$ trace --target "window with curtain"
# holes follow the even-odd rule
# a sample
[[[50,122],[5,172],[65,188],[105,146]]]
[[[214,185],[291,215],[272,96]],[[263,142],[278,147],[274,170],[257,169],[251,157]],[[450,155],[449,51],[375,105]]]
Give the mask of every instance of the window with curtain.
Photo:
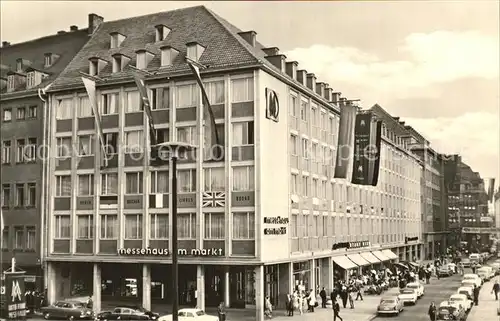
[[[78,152],[79,156],[88,156],[93,155],[92,142],[93,144],[93,135],[79,135],[78,138]]]
[[[246,122],[238,122],[232,123],[232,146],[254,145],[254,121],[248,121]]]
[[[125,217],[125,239],[142,239],[142,215],[134,214],[126,214]]]
[[[206,121],[203,127],[203,148],[204,160],[216,160],[218,161],[223,160],[218,156],[218,152],[221,151],[222,158],[224,154],[225,138],[225,129],[224,124],[216,124],[216,129],[218,136],[220,146],[218,146],[215,141],[212,141],[212,132],[211,128]]]
[[[71,156],[72,148],[72,138],[70,137],[57,137],[56,139],[57,157],[60,158],[69,157]]]
[[[297,214],[293,214],[292,213],[290,222],[291,232],[291,237],[298,237],[298,216]]]
[[[178,227],[178,238],[181,239],[195,239],[196,237],[196,214],[194,213],[178,213],[178,217],[177,221]]]
[[[81,196],[87,196],[94,195],[94,175],[92,174],[85,174],[81,175],[78,175],[78,195]]]
[[[106,152],[108,155],[117,154],[118,150],[118,133],[114,132],[115,133],[104,133],[104,140]]]
[[[129,131],[124,133],[125,135],[125,153],[137,153],[141,152],[143,145],[144,147],[143,135],[143,131]]]
[[[200,94],[200,92],[197,88],[197,83],[193,84],[181,85],[177,86],[177,107],[180,108],[190,107],[194,107],[198,105],[198,98]]]
[[[225,191],[225,169],[223,168],[205,168],[204,171],[204,191]]]
[[[255,187],[254,185],[255,181],[254,166],[238,166],[233,168],[233,191],[254,191]]]
[[[196,190],[196,170],[194,169],[181,169],[177,171],[178,191],[179,192],[195,192]]]
[[[27,227],[27,232],[26,249],[33,250],[35,250],[37,243],[36,232],[36,228],[34,227]]]
[[[215,81],[211,82],[207,82],[204,84],[206,92],[209,98],[210,103],[213,104],[222,104],[225,102],[224,81]]]
[[[143,192],[143,173],[141,172],[127,172],[125,176],[126,180],[126,194],[142,194]]]
[[[253,82],[254,82],[253,78],[242,78],[240,79],[235,79],[231,80],[231,84],[232,100],[233,103],[238,102],[245,102],[254,100],[254,89]]]
[[[72,118],[72,107],[73,99],[71,98],[66,98],[64,99],[58,99],[57,101],[56,114],[56,118],[57,120],[70,119]]]
[[[255,239],[255,214],[252,212],[233,212],[233,220],[232,224],[233,228],[233,234],[232,238],[238,240],[251,240]]]
[[[79,102],[78,115],[78,117],[82,118],[85,117],[91,117],[93,116],[93,112],[91,104],[88,96],[83,96],[78,98]]]
[[[104,94],[102,95],[101,106],[101,111],[102,115],[118,114],[118,109],[119,97],[118,93],[107,93],[109,94]]]
[[[14,230],[14,248],[17,249],[24,249],[25,245],[24,232],[24,228],[22,227],[15,227]]]
[[[151,91],[151,110],[169,109],[169,99],[170,101],[169,93],[170,91],[168,87],[165,87],[161,88],[152,88]]]
[[[225,213],[205,213],[204,218],[204,226],[205,236],[204,234],[205,239],[213,239],[220,240],[225,238]]]
[[[169,172],[167,171],[152,171],[150,175],[150,193],[153,194],[161,194],[168,193],[169,191]]]
[[[196,126],[184,126],[182,127],[177,127],[177,141],[186,143],[194,145],[197,145],[198,137],[196,130]]]
[[[168,239],[169,237],[169,216],[170,215],[161,213],[162,214],[151,214],[150,221],[150,238],[153,239]]]
[[[139,112],[143,110],[142,101],[141,97],[138,91],[127,91],[126,94],[126,112],[129,113],[135,112]]]
[[[94,235],[93,215],[78,215],[77,218],[77,232],[78,230],[77,237],[79,239],[93,239]]]
[[[118,216],[113,214],[107,214],[105,215],[101,215],[100,234],[100,238],[103,239],[117,239],[118,237]]]
[[[54,218],[55,229],[53,230],[55,231],[54,236],[55,239],[69,239],[71,235],[71,220],[69,215],[56,215]]]
[[[116,173],[107,173],[105,174],[101,174],[101,195],[117,195],[118,193],[118,174]]]
[[[69,175],[59,175],[57,176],[56,177],[56,196],[61,197],[71,196],[71,176]]]

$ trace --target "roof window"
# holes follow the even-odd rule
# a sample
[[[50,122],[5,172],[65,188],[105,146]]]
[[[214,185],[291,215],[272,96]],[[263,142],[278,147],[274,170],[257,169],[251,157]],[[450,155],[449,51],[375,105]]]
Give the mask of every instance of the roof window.
[[[198,62],[205,49],[206,48],[196,42],[190,42],[186,44],[187,48],[187,58],[196,62]]]
[[[155,36],[155,42],[157,42],[165,40],[171,30],[167,27],[164,25],[160,25],[162,24],[155,26],[156,31]]]
[[[180,52],[170,46],[164,46],[160,48],[161,52],[161,65],[162,67],[166,66],[170,66],[174,64],[172,63],[179,53]]]
[[[154,56],[152,53],[144,49],[140,49],[136,51],[137,56],[136,57],[136,68],[139,69],[146,69],[149,63],[150,63]]]
[[[118,48],[119,48],[122,43],[125,39],[126,37],[123,35],[117,32],[112,32],[111,34],[110,32],[111,42],[110,47],[111,49]]]
[[[131,60],[129,57],[122,54],[116,54],[114,55],[113,56],[113,61],[112,72],[115,73],[123,71],[125,67],[129,62]]]

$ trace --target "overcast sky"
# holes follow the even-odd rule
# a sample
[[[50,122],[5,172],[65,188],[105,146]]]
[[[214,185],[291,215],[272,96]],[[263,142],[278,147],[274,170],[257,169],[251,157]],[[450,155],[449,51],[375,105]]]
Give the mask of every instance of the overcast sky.
[[[362,100],[362,106],[368,108],[376,102],[394,115],[399,116],[430,140],[435,149],[441,152],[462,154],[465,162],[484,177],[500,177],[499,48],[499,2],[495,0],[481,1],[435,1],[335,2],[197,2],[95,1],[51,2],[7,1],[0,1],[1,11],[1,39],[13,43],[20,42],[69,29],[70,25],[87,26],[87,13],[98,13],[107,21],[195,5],[203,4],[243,30],[255,30],[259,41],[268,47],[277,46],[291,60],[297,60],[300,67],[316,74],[319,81],[324,81],[348,98]]]

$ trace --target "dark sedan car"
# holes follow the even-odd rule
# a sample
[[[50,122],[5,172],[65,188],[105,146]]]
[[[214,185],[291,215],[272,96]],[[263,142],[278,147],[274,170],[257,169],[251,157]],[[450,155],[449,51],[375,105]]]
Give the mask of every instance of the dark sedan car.
[[[104,311],[98,314],[96,318],[99,320],[107,321],[108,320],[157,320],[158,315],[146,310],[142,308],[133,308],[125,306],[121,307],[117,307],[112,311]]]
[[[74,320],[78,319],[83,320],[90,320],[94,319],[94,316],[92,310],[87,308],[86,304],[78,301],[59,301],[52,305],[41,309],[44,319],[59,319]]]

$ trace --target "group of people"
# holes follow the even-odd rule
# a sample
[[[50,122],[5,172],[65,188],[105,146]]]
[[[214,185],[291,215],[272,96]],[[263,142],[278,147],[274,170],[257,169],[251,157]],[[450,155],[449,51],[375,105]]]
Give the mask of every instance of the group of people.
[[[41,307],[47,306],[46,301],[46,297],[44,293],[40,291],[36,290],[30,291],[32,290],[29,290],[25,292],[25,300],[28,314],[32,314],[41,311]]]
[[[305,311],[310,312],[314,312],[316,307],[318,307],[319,303],[317,298],[317,294],[312,290],[302,290],[297,286],[293,293],[287,295],[286,304],[287,316],[293,316],[295,311],[296,311],[302,315]],[[326,307],[326,300],[324,300],[321,294],[322,293],[320,290],[320,295],[321,299],[322,307]]]

